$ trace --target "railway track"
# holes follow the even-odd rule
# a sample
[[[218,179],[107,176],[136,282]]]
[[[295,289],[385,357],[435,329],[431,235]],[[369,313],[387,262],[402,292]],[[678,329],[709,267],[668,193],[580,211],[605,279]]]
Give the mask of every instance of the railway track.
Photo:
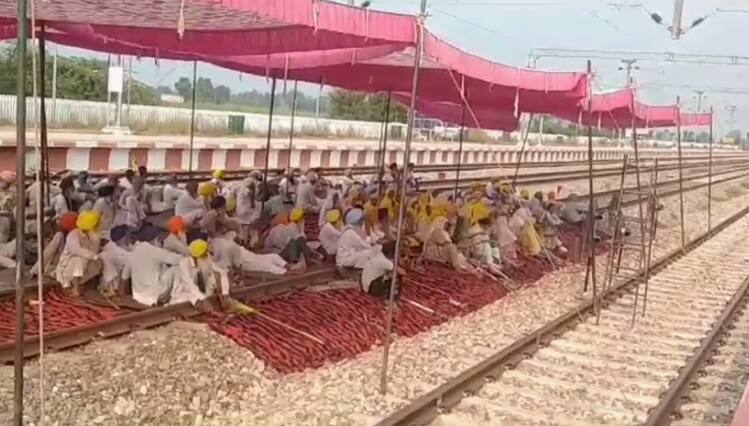
[[[111,337],[127,333],[134,330],[157,326],[177,319],[194,317],[199,314],[190,304],[176,305],[129,312],[114,319],[100,323],[83,326],[45,335],[45,343],[49,351],[60,350],[87,343],[95,339]],[[324,270],[300,277],[287,277],[248,287],[240,287],[233,289],[232,294],[238,297],[258,297],[324,283],[332,279],[332,271]],[[0,343],[0,364],[12,361],[13,343]],[[667,189],[677,181],[661,182],[659,189],[660,198],[678,194],[678,188]],[[27,358],[38,354],[38,337],[31,337],[25,341]],[[749,176],[748,172],[714,180],[714,185]],[[14,289],[8,288],[0,291],[0,300],[9,298],[14,294]],[[704,183],[686,186],[684,191],[691,191],[707,187]],[[600,198],[611,196],[615,191],[601,191],[595,195]],[[625,200],[623,206],[635,205],[637,200]],[[33,290],[36,284],[32,283],[28,288]],[[697,179],[705,176],[697,176],[689,179]],[[730,174],[737,172],[733,170],[725,173]]]
[[[167,171],[149,172],[149,183],[163,182],[169,176],[176,175],[181,182],[210,180],[212,171],[202,171]],[[587,160],[564,160],[560,161],[523,162],[520,168],[521,176],[526,169],[579,167],[587,170]],[[362,167],[322,167],[318,168],[324,176],[343,176],[346,170],[352,169],[356,175],[370,175],[376,172],[376,166],[364,166]],[[460,168],[461,172],[479,171],[489,169],[496,169],[501,168],[514,171],[516,167],[516,162],[491,162],[487,163],[474,163],[462,164]],[[453,172],[457,170],[457,164],[428,164],[424,165],[415,165],[416,174],[430,173]],[[243,179],[251,169],[227,169],[225,173],[225,180],[234,180]],[[738,160],[746,156],[734,154],[713,154],[714,165],[722,161]],[[698,161],[707,165],[708,156],[689,156],[683,158],[684,165],[691,165]],[[615,167],[621,165],[621,159],[609,160],[611,159],[594,161],[594,166],[599,167],[611,165]],[[674,156],[661,157],[659,161],[663,164],[670,163],[676,163],[677,159],[674,152]],[[269,176],[280,177],[284,171],[283,169],[273,168],[268,170]],[[104,178],[109,172],[92,172],[91,177]],[[645,164],[652,163],[652,159],[640,159]],[[63,170],[54,175],[58,177],[70,170]],[[29,183],[33,182],[33,177],[28,178]]]
[[[599,326],[595,324],[592,301],[588,300],[532,333],[519,340],[383,420],[379,425],[445,425],[486,424],[530,425],[585,424],[666,424],[673,419],[684,394],[725,328],[745,301],[749,287],[749,248],[745,236],[749,228],[748,207],[722,223],[712,231],[690,242],[684,251],[677,250],[655,262],[648,292],[648,313],[644,316],[638,315],[636,326],[631,328],[633,290],[637,284],[635,280],[619,283],[604,294]],[[710,403],[682,406],[682,413],[693,407],[711,413]],[[747,333],[742,329],[736,336],[747,340]],[[695,393],[693,399],[698,400],[703,394]],[[739,396],[743,387],[737,386]]]
[[[138,310],[121,308],[127,312],[113,319],[45,334],[44,338],[45,352],[53,352],[89,343],[93,341],[125,334],[136,330],[148,328],[166,324],[175,320],[192,318],[201,314],[189,303],[179,304]],[[331,268],[325,268],[302,275],[278,278],[248,286],[236,287],[231,290],[231,296],[241,299],[248,298],[256,298],[275,295],[291,291],[328,283],[333,279],[335,271]],[[15,345],[13,341],[0,343],[0,364],[8,364],[13,362]],[[24,354],[26,358],[33,357],[39,354],[39,336],[31,336],[24,339]],[[84,299],[83,303],[93,303]],[[212,301],[216,303],[215,296]]]

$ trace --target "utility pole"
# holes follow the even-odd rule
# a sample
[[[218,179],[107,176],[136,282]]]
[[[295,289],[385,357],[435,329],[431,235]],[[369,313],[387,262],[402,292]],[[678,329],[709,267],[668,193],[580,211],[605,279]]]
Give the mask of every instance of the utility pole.
[[[702,112],[702,102],[705,97],[704,94],[705,92],[702,90],[697,90],[693,92],[696,94],[697,104],[697,111],[698,113]]]
[[[684,0],[674,0],[674,11],[672,24],[671,31],[672,39],[679,40],[683,32],[682,27],[682,20],[684,5]]]
[[[621,59],[622,66],[619,67],[619,70],[626,70],[626,76],[625,87],[631,87],[633,82],[632,73],[633,70],[639,70],[639,66],[635,66],[638,60],[633,58],[629,59]]]
[[[57,80],[58,48],[56,45],[55,47],[53,59],[52,84],[52,116],[51,121],[54,126],[56,115],[57,89]]]

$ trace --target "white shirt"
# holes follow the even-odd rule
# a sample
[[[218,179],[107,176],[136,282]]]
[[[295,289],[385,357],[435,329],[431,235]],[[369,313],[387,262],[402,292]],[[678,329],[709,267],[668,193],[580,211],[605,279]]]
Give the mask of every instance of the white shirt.
[[[55,212],[55,217],[59,219],[63,215],[69,212],[68,202],[62,193],[60,193],[54,197],[51,201],[52,207]]]
[[[162,198],[165,205],[167,209],[171,209],[175,207],[177,201],[186,191],[178,187],[171,184],[166,184],[163,189]]]
[[[361,279],[363,291],[368,293],[371,282],[386,273],[393,270],[394,267],[393,262],[386,258],[381,252],[377,252],[367,260],[362,269]]]
[[[304,182],[299,184],[297,188],[297,194],[296,207],[304,209],[306,211],[316,210],[320,207],[317,199],[314,194],[314,188],[312,184],[308,182]]]
[[[130,277],[130,252],[113,242],[109,241],[102,248],[99,256],[102,262],[102,275],[101,280],[103,284],[108,284],[117,278],[126,279]]]
[[[183,217],[187,223],[193,221],[186,218],[196,219],[200,217],[207,209],[201,197],[193,198],[188,192],[184,192],[177,200],[175,204],[175,215]]]
[[[298,225],[292,223],[284,225],[278,224],[272,228],[265,240],[265,247],[271,249],[278,251],[283,250],[288,243],[292,240],[300,237],[301,235]]]
[[[236,192],[236,198],[237,202],[236,209],[236,219],[241,223],[248,224],[260,218],[260,209],[261,203],[256,201],[254,209],[252,206],[252,192],[248,186],[243,184],[239,186]]]
[[[336,257],[336,265],[343,267],[354,267],[361,268],[365,260],[372,248],[370,244],[359,234],[355,228],[347,227],[342,233],[338,241],[338,247]]]
[[[229,281],[227,272],[213,261],[211,258],[205,258],[196,260],[191,257],[183,257],[180,261],[176,270],[169,304],[176,304],[186,302],[194,304],[214,294],[218,290],[222,295],[227,295],[229,291]],[[200,290],[196,283],[199,275],[201,275],[205,284],[205,294]]]
[[[171,232],[163,241],[163,248],[172,252],[185,256],[190,256],[189,247],[186,242],[186,241]]]
[[[321,229],[319,235],[319,240],[326,253],[330,255],[334,255],[337,253],[339,240],[342,233],[342,231],[338,229],[330,223],[326,223]]]
[[[94,204],[93,211],[99,213],[100,217],[100,222],[99,229],[105,238],[109,238],[109,232],[113,226],[115,217],[115,207],[113,202],[107,198],[98,198]]]
[[[139,228],[146,217],[144,206],[140,198],[140,194],[136,193],[132,187],[127,189],[121,194],[118,205],[119,209],[123,212],[123,216],[122,223],[132,227]]]
[[[135,244],[130,256],[131,264],[131,278],[133,298],[140,303],[149,306],[155,305],[160,295],[166,291],[171,283],[169,278],[166,273],[170,266],[176,266],[185,257],[145,242],[139,242]]]

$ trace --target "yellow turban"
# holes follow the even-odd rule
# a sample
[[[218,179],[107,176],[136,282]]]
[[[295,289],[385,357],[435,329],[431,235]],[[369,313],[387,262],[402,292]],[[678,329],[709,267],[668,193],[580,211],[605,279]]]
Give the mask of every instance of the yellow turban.
[[[85,211],[78,215],[76,222],[76,226],[82,231],[86,232],[94,230],[98,226],[100,219],[100,215],[93,211]]]
[[[209,247],[208,243],[205,240],[199,239],[190,243],[189,248],[190,255],[195,258],[201,258],[207,256]]]
[[[210,182],[208,182],[200,186],[199,190],[199,194],[205,198],[212,198],[216,193],[217,189],[216,185]]]
[[[291,212],[290,217],[291,221],[297,223],[301,221],[303,219],[304,215],[304,210],[300,208],[296,208]]]
[[[337,209],[332,209],[334,210],[329,210],[326,214],[326,218],[327,222],[332,224],[336,223],[340,220],[341,216],[341,212]]]
[[[213,172],[213,177],[217,179],[221,179],[224,177],[225,173],[226,172],[222,169],[218,169]]]

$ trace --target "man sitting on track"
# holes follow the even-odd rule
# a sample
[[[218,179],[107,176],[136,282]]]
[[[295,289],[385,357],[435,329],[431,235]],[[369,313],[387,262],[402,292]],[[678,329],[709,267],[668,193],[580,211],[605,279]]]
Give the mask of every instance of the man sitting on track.
[[[130,233],[125,225],[120,225],[111,229],[108,240],[102,240],[103,245],[101,250],[100,257],[102,264],[102,274],[100,286],[101,293],[107,297],[112,297],[122,293],[124,286],[124,282],[130,278],[130,269],[132,265],[130,261]]]
[[[132,296],[138,302],[147,306],[162,304],[169,300],[177,265],[185,257],[162,248],[162,232],[153,227],[146,227],[135,236],[138,241],[134,245],[130,255]]]
[[[170,234],[164,239],[163,248],[172,252],[185,256],[189,256],[189,251],[186,233],[187,230],[185,222],[181,216],[174,216],[167,221],[167,227]]]
[[[239,224],[232,218],[228,217],[226,210],[226,199],[222,196],[218,196],[211,199],[210,204],[210,208],[202,217],[199,222],[200,230],[211,238],[219,236],[225,236],[230,239],[235,239],[239,230]]]
[[[392,281],[392,273],[394,266],[393,261],[396,242],[390,241],[382,246],[381,251],[378,251],[365,262],[363,266],[360,281],[362,291],[378,298],[389,298]],[[396,287],[395,294],[399,295],[399,287]]]
[[[99,215],[92,211],[84,211],[77,217],[76,228],[67,235],[64,247],[59,259],[56,270],[56,280],[65,288],[70,288],[71,296],[80,296],[80,286],[102,272],[99,260],[100,244],[100,236],[98,232]]]
[[[219,300],[225,305],[225,300],[224,296],[228,295],[230,286],[227,271],[211,259],[209,244],[204,240],[199,239],[192,242],[189,247],[190,255],[182,258],[174,272],[173,284],[168,295],[168,301],[162,300],[169,304],[175,304],[189,302],[196,306],[201,310],[210,310],[210,307],[202,303],[206,298],[215,294],[219,296]]]
[[[342,233],[340,224],[341,214],[340,210],[337,209],[327,210],[326,216],[326,222],[320,232],[319,238],[321,245],[321,249],[326,257],[326,259],[330,258],[334,259],[337,253],[339,240]]]
[[[185,188],[185,192],[177,199],[175,206],[175,215],[179,216],[183,218],[188,227],[194,226],[207,210],[206,204],[202,197],[198,193],[198,184],[195,182],[188,182]]]
[[[323,256],[319,253],[315,252],[308,247],[306,240],[302,233],[301,229],[304,213],[301,209],[297,208],[290,213],[282,212],[278,214],[274,221],[273,227],[270,231],[265,241],[265,247],[271,251],[280,255],[284,260],[292,265],[289,269],[295,271],[301,271],[305,269],[308,262],[318,263]]]

